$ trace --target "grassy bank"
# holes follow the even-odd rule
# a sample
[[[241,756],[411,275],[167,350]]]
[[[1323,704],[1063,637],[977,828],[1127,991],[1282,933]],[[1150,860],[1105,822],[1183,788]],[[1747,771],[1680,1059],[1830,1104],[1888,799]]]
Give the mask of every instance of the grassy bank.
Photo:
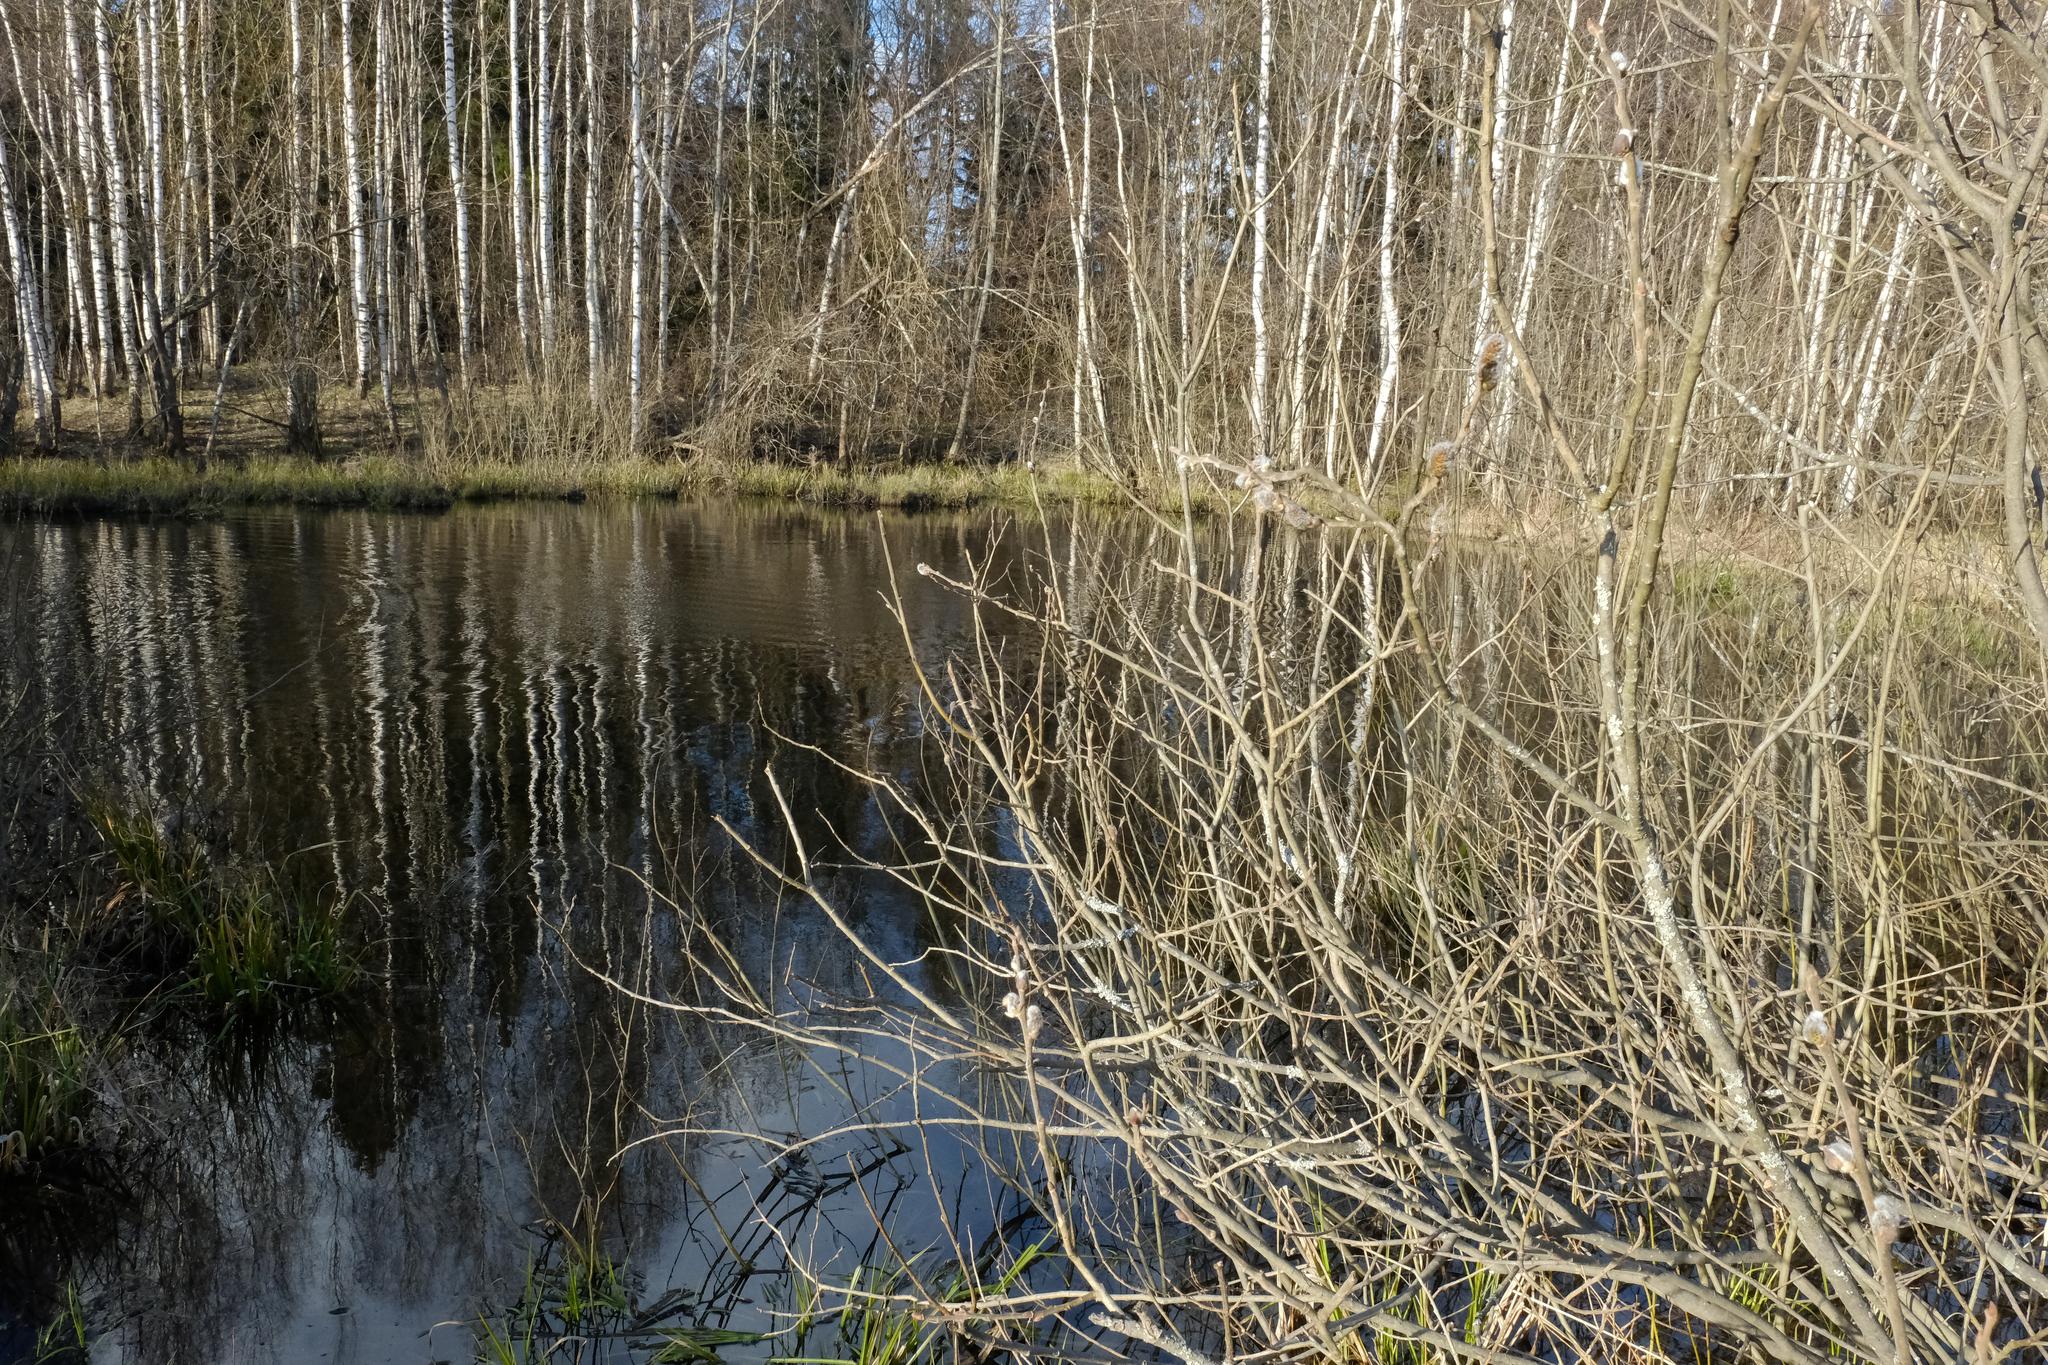
[[[371,456],[328,462],[281,457],[215,464],[202,471],[191,464],[160,459],[108,462],[72,459],[33,459],[0,461],[0,511],[22,512],[201,514],[226,507],[273,504],[435,510],[466,502],[641,498],[720,493],[818,505],[915,510],[1000,505],[1121,505],[1131,495],[1107,478],[1066,466],[1038,471],[1014,464],[856,467],[654,460],[570,461],[555,465],[440,464]]]
[[[701,454],[684,459],[604,459],[576,456],[553,462],[489,462],[365,455],[321,462],[272,454],[206,467],[159,458],[99,460],[87,457],[0,459],[0,515],[122,514],[203,517],[234,507],[283,505],[439,511],[466,503],[737,497],[806,506],[924,510],[1098,506],[1178,511],[1178,488],[1128,488],[1070,464],[803,464],[732,460]],[[1780,519],[1754,517],[1740,520],[1687,522],[1676,529],[1666,558],[1683,569],[1677,591],[1694,606],[1757,605],[1758,597],[1797,589],[1804,555],[1796,532]],[[1990,536],[1973,527],[1921,533],[1902,580],[1915,592],[1970,605],[2003,621],[2010,579]],[[1550,501],[1508,513],[1470,495],[1451,494],[1438,524],[1448,535],[1553,562],[1579,554],[1584,531],[1567,506]],[[1889,526],[1855,523],[1818,542],[1813,567],[1824,583],[1854,583],[1885,550]],[[1192,497],[1198,515],[1221,515],[1248,502],[1241,493],[1196,486]]]
[[[210,459],[169,459],[119,437],[128,418],[123,404],[77,399],[66,406],[66,430],[53,457],[29,457],[25,445],[0,456],[0,512],[203,515],[220,508],[270,504],[436,510],[467,502],[739,496],[813,505],[914,510],[1004,506],[1130,505],[1134,495],[1155,506],[1176,502],[1177,489],[1131,489],[1068,458],[1023,459],[1014,450],[947,462],[926,447],[837,448],[821,433],[767,424],[710,423],[635,450],[608,412],[590,410],[580,388],[569,394],[518,387],[478,387],[445,411],[430,397],[399,397],[389,424],[378,402],[330,384],[318,395],[326,459],[283,452],[281,389],[252,371],[234,375],[216,429],[207,393],[192,393],[184,414],[192,452],[211,451]]]

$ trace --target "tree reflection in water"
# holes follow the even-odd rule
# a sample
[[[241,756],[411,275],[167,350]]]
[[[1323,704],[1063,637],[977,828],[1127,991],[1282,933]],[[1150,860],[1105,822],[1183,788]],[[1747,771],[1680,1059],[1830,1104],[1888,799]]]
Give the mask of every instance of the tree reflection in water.
[[[12,772],[0,876],[18,907],[39,904],[84,846],[64,822],[62,771],[357,896],[350,934],[366,970],[347,1001],[235,1061],[186,1024],[147,1028],[120,1052],[112,1088],[129,1174],[34,1257],[42,1292],[79,1285],[103,1360],[464,1358],[480,1317],[503,1329],[534,1284],[579,1258],[623,1265],[630,1324],[659,1309],[667,1324],[743,1335],[791,1326],[802,1307],[785,1271],[791,1256],[842,1279],[879,1258],[874,1213],[884,1212],[900,1249],[975,1247],[1016,1212],[953,1138],[899,1143],[842,1125],[857,1111],[909,1120],[918,1098],[891,1076],[632,998],[706,1002],[693,961],[710,954],[777,1003],[860,997],[873,987],[809,907],[778,894],[720,823],[772,859],[788,854],[764,773],[769,761],[809,846],[843,838],[861,856],[895,852],[895,834],[842,763],[883,771],[915,791],[924,753],[899,627],[886,608],[890,567],[1049,556],[1075,574],[1064,533],[948,518],[877,519],[772,510],[645,506],[476,508],[437,518],[365,513],[251,513],[203,523],[69,522],[0,526],[0,560],[19,599],[0,626],[0,686],[51,765]],[[930,935],[926,912],[901,886],[848,863],[827,881],[872,939],[912,962]],[[936,658],[967,628],[959,600],[903,573],[914,647]]]

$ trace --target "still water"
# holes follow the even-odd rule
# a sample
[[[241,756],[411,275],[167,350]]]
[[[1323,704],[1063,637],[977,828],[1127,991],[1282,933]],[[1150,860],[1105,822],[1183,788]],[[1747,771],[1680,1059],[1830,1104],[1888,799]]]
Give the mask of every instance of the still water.
[[[599,973],[660,1001],[702,1002],[690,956],[722,944],[740,975],[785,1008],[873,989],[814,909],[776,891],[739,842],[778,858],[784,830],[763,774],[770,764],[806,837],[881,859],[897,854],[896,833],[844,764],[920,786],[927,756],[908,658],[943,659],[971,626],[963,603],[913,570],[1072,571],[1067,535],[998,518],[836,516],[747,506],[486,507],[439,515],[266,511],[195,522],[67,521],[0,524],[0,695],[35,739],[12,753],[0,874],[13,941],[92,884],[89,845],[67,841],[64,811],[79,791],[100,792],[344,891],[364,975],[341,1007],[253,1050],[171,1022],[142,1030],[114,1062],[96,1122],[118,1124],[133,1159],[38,1232],[0,1303],[0,1358],[25,1350],[24,1317],[67,1281],[82,1294],[97,1360],[469,1360],[477,1324],[518,1299],[557,1227],[588,1229],[625,1265],[636,1308],[664,1298],[681,1323],[760,1330],[788,1322],[790,1255],[840,1281],[875,1253],[871,1204],[915,1247],[989,1237],[1015,1208],[961,1150],[851,1129],[788,1156],[780,1145],[829,1133],[862,1108],[903,1117],[916,1101],[888,1079],[706,1018],[633,1004]],[[895,960],[917,959],[929,912],[885,879],[847,869],[824,875],[864,932]]]

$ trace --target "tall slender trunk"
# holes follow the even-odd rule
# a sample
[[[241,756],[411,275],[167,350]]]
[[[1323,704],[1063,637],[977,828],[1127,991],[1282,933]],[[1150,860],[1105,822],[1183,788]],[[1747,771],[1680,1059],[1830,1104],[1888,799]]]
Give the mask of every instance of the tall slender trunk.
[[[1254,462],[1261,467],[1269,461],[1266,397],[1270,360],[1265,298],[1269,256],[1269,181],[1272,138],[1271,108],[1274,43],[1274,0],[1260,0],[1260,47],[1253,177],[1253,251],[1250,274],[1250,305],[1253,340],[1249,398]]]
[[[107,252],[102,246],[107,230],[107,216],[101,209],[105,201],[90,85],[84,68],[74,0],[63,0],[64,46],[71,87],[74,142],[77,149],[79,178],[83,187],[84,240],[91,273],[93,311],[98,321],[95,392],[102,399],[112,384],[112,358],[118,344],[110,335],[116,328],[116,306],[110,296]]]
[[[469,205],[461,142],[453,0],[440,0],[443,68],[443,100],[449,176],[453,195],[459,366],[464,383],[469,382],[472,351]]]
[[[114,61],[106,10],[101,0],[84,0],[93,7],[99,96],[99,118],[108,204],[108,227],[113,267],[113,287],[120,319],[124,360],[128,371],[129,427],[131,435],[140,428],[140,387],[144,377],[140,332],[136,313],[127,198],[128,190],[127,170],[120,143],[119,110],[113,77]]]
[[[147,173],[147,199],[139,226],[149,243],[150,300],[160,317],[166,310],[165,290],[169,283],[167,262],[166,159],[162,67],[163,61],[161,0],[150,0],[132,7],[136,26],[138,102],[142,116]],[[172,369],[182,369],[181,349],[175,336],[154,336],[149,339],[151,346],[168,347]]]
[[[2041,474],[2031,447],[2028,376],[2022,353],[2022,337],[2033,330],[2023,298],[2024,270],[2012,218],[2017,216],[2015,204],[1993,226],[1993,262],[1997,304],[1996,366],[1992,373],[2005,413],[2001,486],[2005,547],[2019,589],[2023,613],[2043,647],[2048,652],[2048,582],[2031,518],[2039,493]]]
[[[104,397],[104,344],[96,299],[90,292],[88,259],[92,251],[91,224],[86,220],[85,193],[79,168],[84,158],[69,136],[72,131],[61,110],[53,108],[45,116],[46,127],[65,130],[64,149],[59,155],[68,154],[70,166],[54,175],[60,194],[64,223],[66,284],[71,315],[70,343],[75,346],[96,402]]]
[[[587,376],[589,397],[594,408],[598,405],[603,361],[603,327],[599,248],[600,216],[598,210],[600,193],[601,153],[600,89],[593,31],[597,22],[595,0],[584,0],[581,39],[584,74],[583,103],[584,107],[583,232],[584,299],[587,331]]]
[[[374,349],[380,393],[386,418],[387,434],[394,444],[398,437],[393,392],[396,341],[392,325],[392,309],[397,299],[395,247],[397,217],[393,192],[396,130],[390,107],[393,88],[390,54],[390,0],[373,0],[373,118],[371,148],[370,222],[377,229],[371,240],[371,264],[373,276],[370,298],[373,310]]]
[[[726,231],[728,187],[726,113],[730,78],[731,46],[737,15],[735,6],[727,3],[716,69],[716,86],[711,101],[711,115],[714,120],[709,220],[709,268],[706,283],[706,310],[709,320],[707,393],[716,395],[723,362],[718,321],[725,293],[725,263],[728,252]]]
[[[374,342],[370,281],[370,246],[364,214],[365,191],[362,179],[360,125],[354,71],[352,0],[339,0],[340,11],[341,85],[346,193],[346,214],[350,251],[350,295],[353,305],[356,390],[359,397],[367,395],[371,379]]]
[[[482,345],[488,301],[493,284],[491,273],[494,251],[492,210],[500,201],[502,187],[497,171],[492,113],[497,101],[491,94],[492,48],[480,23],[470,48],[469,90],[485,94],[472,102],[478,132],[471,146],[481,149],[476,168],[477,179],[472,249],[474,264],[471,281],[472,324],[478,331],[477,344]]]
[[[0,223],[18,270],[14,283],[18,295],[17,326],[36,413],[39,448],[46,449],[43,417],[54,409],[61,395],[63,367],[68,344],[56,316],[64,306],[79,310],[77,260],[71,250],[76,241],[69,172],[61,165],[63,125],[45,87],[42,93],[40,118],[28,114],[35,87],[28,79],[17,32],[6,11],[0,11],[0,34],[4,34],[24,119],[41,159],[41,223],[32,226],[27,215],[27,183],[19,214],[14,200],[11,170],[0,148],[0,189],[7,197]],[[53,256],[59,230],[51,223],[51,200],[53,188],[67,248],[63,269],[67,287],[57,285],[58,266]],[[58,409],[47,433],[52,444],[62,418]]]
[[[310,294],[307,277],[308,241],[313,209],[316,159],[308,140],[305,48],[302,0],[286,0],[290,51],[289,86],[289,139],[287,159],[290,199],[287,216],[285,400],[285,440],[288,451],[317,456],[321,454],[318,412],[318,378],[306,358],[303,316]]]
[[[36,257],[17,207],[6,137],[0,135],[0,230],[5,232],[13,267],[18,326],[34,415],[35,444],[41,452],[55,452],[62,421],[53,350],[40,285]]]
[[[1091,321],[1092,153],[1092,110],[1096,63],[1097,8],[1091,0],[1086,35],[1080,127],[1081,148],[1078,163],[1070,146],[1057,32],[1050,37],[1049,48],[1056,123],[1069,189],[1069,233],[1075,271],[1074,355],[1072,369],[1071,440],[1077,449],[1083,445],[1084,395],[1092,394],[1098,434],[1107,437],[1107,423],[1101,390],[1100,372],[1095,362]]]
[[[762,50],[760,37],[768,6],[755,4],[750,11],[746,43],[745,110],[747,115],[742,122],[742,163],[746,169],[747,202],[745,252],[724,293],[726,308],[724,337],[720,349],[721,368],[717,391],[725,393],[738,356],[737,336],[742,316],[746,313],[759,275],[757,267],[761,241],[759,201],[762,162],[756,151],[757,129],[762,122],[754,116],[754,93],[762,88],[759,72]],[[768,87],[772,104],[774,86]],[[769,118],[775,117],[771,107]]]
[[[553,214],[552,116],[548,0],[535,0],[536,24],[536,55],[532,83],[534,102],[535,237],[540,324],[540,353],[544,362],[551,357],[556,327]]]
[[[176,0],[174,11],[177,54],[177,91],[181,158],[178,209],[182,222],[176,260],[175,295],[181,300],[190,296],[207,272],[210,244],[205,238],[199,204],[200,170],[200,139],[192,101],[192,76],[194,57],[190,0]],[[216,326],[209,320],[194,328],[200,360],[213,357]],[[210,304],[199,310],[201,320],[217,318],[217,304]]]
[[[519,0],[507,0],[507,48],[509,75],[508,112],[508,153],[510,184],[509,218],[511,227],[513,284],[521,361],[529,382],[535,352],[532,319],[532,291],[529,269],[526,227],[525,137],[521,83],[521,56],[524,45]]]
[[[1567,126],[1565,97],[1574,73],[1573,55],[1577,48],[1568,38],[1562,44],[1541,144],[1537,150],[1539,167],[1530,227],[1524,249],[1519,283],[1512,313],[1516,334],[1527,337],[1539,279],[1547,257],[1548,239],[1553,228],[1567,149],[1574,145],[1579,109],[1574,107]],[[1519,386],[1507,385],[1499,400],[1495,430],[1506,432],[1518,400]],[[1578,0],[1569,0],[1562,32],[1568,36],[1576,31]],[[1597,22],[1604,30],[1609,4],[1603,1]]]
[[[628,440],[633,449],[638,450],[642,436],[645,242],[646,187],[643,128],[644,78],[643,0],[632,0],[630,11],[629,60],[628,194],[629,206],[628,364]]]
[[[1354,58],[1349,77],[1337,96],[1337,114],[1328,135],[1323,169],[1318,186],[1309,241],[1299,275],[1295,331],[1288,359],[1291,375],[1287,413],[1290,467],[1305,466],[1312,324],[1316,316],[1322,272],[1331,233],[1333,206],[1340,168],[1347,158],[1350,130],[1362,98],[1368,63],[1382,12],[1384,0],[1375,0],[1370,16],[1362,25],[1355,22],[1350,42]],[[1334,444],[1326,446],[1325,475],[1335,478]]]
[[[202,94],[199,104],[199,159],[201,181],[197,189],[200,199],[198,252],[202,279],[218,279],[214,256],[219,238],[219,198],[216,177],[219,160],[214,154],[213,101],[205,96],[215,87],[214,44],[210,41],[216,11],[209,5],[200,11],[198,77]],[[206,308],[208,353],[212,355],[221,343],[222,300],[216,290]]]
[[[1400,213],[1400,158],[1403,135],[1407,17],[1404,0],[1391,0],[1388,52],[1388,113],[1378,152],[1378,167],[1382,201],[1378,242],[1379,312],[1381,356],[1362,480],[1369,487],[1377,481],[1387,446],[1401,363],[1400,334],[1401,322],[1394,245]]]
[[[831,300],[837,265],[850,219],[858,201],[859,189],[857,184],[847,190],[841,198],[826,251],[818,300],[810,328],[810,341],[805,382],[815,382],[822,360],[822,339],[830,316]]]
[[[958,459],[962,454],[978,364],[978,357],[993,289],[998,246],[1001,239],[999,204],[1003,134],[1005,45],[1008,20],[1003,0],[993,0],[991,26],[993,32],[992,91],[980,156],[982,177],[978,192],[976,221],[983,236],[983,264],[965,360],[965,369],[952,433],[948,448],[948,459]]]

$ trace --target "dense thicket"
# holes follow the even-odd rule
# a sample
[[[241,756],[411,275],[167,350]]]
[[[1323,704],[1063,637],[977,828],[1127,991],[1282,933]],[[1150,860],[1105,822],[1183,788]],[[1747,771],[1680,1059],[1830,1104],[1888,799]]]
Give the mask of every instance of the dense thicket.
[[[1443,434],[1481,336],[1509,331],[1551,381],[1554,414],[1514,395],[1472,455],[1501,498],[1555,473],[1544,425],[1604,434],[1628,398],[1631,306],[1625,177],[1642,177],[1647,300],[1657,387],[1672,383],[1700,255],[1720,230],[1713,179],[1797,16],[1788,5],[1706,11],[1576,0],[1461,7],[1402,0],[1250,0],[1200,8],[1154,0],[288,0],[283,6],[176,0],[7,0],[0,88],[7,273],[5,366],[28,394],[35,442],[55,444],[64,395],[131,394],[139,428],[176,449],[179,385],[211,390],[224,357],[266,367],[297,446],[317,448],[319,379],[343,379],[369,394],[521,383],[584,396],[617,435],[940,451],[1069,447],[1118,472],[1170,471],[1175,451],[1252,450],[1370,484]],[[1761,158],[1710,356],[1688,495],[1865,504],[1933,463],[1954,490],[2003,485],[2021,527],[2041,516],[2030,432],[2003,422],[2048,375],[2034,308],[2027,208],[2039,197],[2044,61],[2033,14],[1981,4],[1835,3],[1828,4]]]

